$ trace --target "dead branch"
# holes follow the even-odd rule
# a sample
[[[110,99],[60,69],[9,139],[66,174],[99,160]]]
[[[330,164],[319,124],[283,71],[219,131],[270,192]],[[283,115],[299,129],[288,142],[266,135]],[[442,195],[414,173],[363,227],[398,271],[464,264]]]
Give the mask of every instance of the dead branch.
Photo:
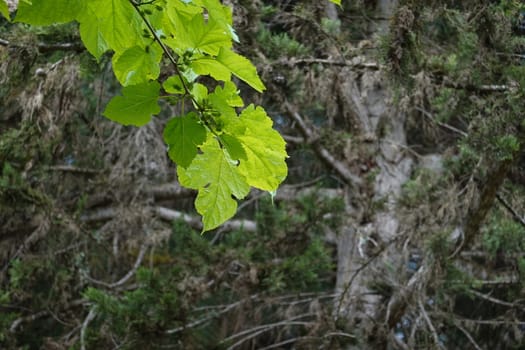
[[[419,308],[428,327],[433,337],[435,343],[438,348],[443,349],[444,349],[444,347],[441,343],[438,335],[435,328],[432,323],[427,313],[421,300],[420,298],[418,301]]]
[[[95,307],[92,307],[83,322],[82,325],[80,332],[80,348],[81,350],[85,350],[86,349],[85,344],[85,337],[87,328],[89,324],[96,316],[96,314]]]
[[[471,206],[468,211],[464,233],[464,240],[462,243],[462,247],[468,247],[470,243],[478,233],[487,214],[492,207],[498,191],[510,169],[513,164],[516,157],[510,157],[512,158],[503,160],[489,171],[482,186],[479,200],[476,204]]]
[[[284,321],[258,326],[239,332],[226,338],[222,340],[220,344],[225,343],[237,338],[244,337],[229,347],[228,346],[228,350],[234,349],[242,344],[247,341],[256,337],[261,334],[271,330],[278,327],[299,326],[308,326],[314,323],[310,321],[296,321],[296,320],[307,317],[313,317],[317,315],[316,313],[307,313],[300,315],[296,316]]]
[[[455,325],[467,338],[474,347],[477,350],[482,350],[482,349],[476,342],[470,333],[463,327],[460,324],[456,323],[455,324]]]
[[[511,303],[498,299],[482,293],[476,291],[471,289],[469,292],[477,296],[478,297],[493,303],[513,308],[518,307],[522,308],[523,309],[517,302]]]
[[[55,51],[66,51],[83,52],[85,49],[85,47],[79,43],[39,43],[35,45],[39,52],[43,53]],[[0,38],[0,45],[5,47],[24,48],[32,47],[32,45],[20,44],[11,42],[7,40]]]
[[[202,223],[200,219],[196,217],[177,211],[160,206],[155,208],[156,213],[161,219],[169,221],[178,220],[182,220],[192,227],[198,230],[202,230]],[[230,220],[223,224],[221,228],[224,231],[243,230],[246,232],[256,232],[257,227],[255,222],[248,220]]]
[[[454,132],[460,135],[465,137],[469,134],[452,126],[448,124],[438,121],[433,117],[431,113],[421,108],[416,106],[414,109],[420,112],[426,117],[434,123],[439,126]]]
[[[148,247],[150,247],[146,244],[143,244],[140,249],[139,253],[135,262],[131,270],[124,276],[119,280],[113,283],[108,283],[101,281],[96,280],[86,275],[85,277],[91,282],[105,287],[111,289],[119,287],[126,283],[135,273],[140,266],[142,262]]]
[[[302,117],[287,101],[284,106],[287,112],[297,124],[307,143],[312,145],[315,151],[320,158],[332,168],[350,185],[356,187],[362,184],[362,179],[358,176],[352,173],[350,169],[342,162],[336,159],[327,149],[322,146],[316,133],[308,127],[306,123]]]
[[[275,62],[276,64],[281,65],[291,66],[300,65],[323,64],[335,66],[346,66],[356,68],[369,69],[374,70],[378,70],[382,67],[375,62],[365,62],[347,61],[335,60],[331,59],[311,58],[299,58],[301,59],[293,58],[289,58],[291,59],[286,59]]]
[[[49,166],[48,168],[49,170],[67,172],[77,173],[94,174],[98,174],[102,172],[101,170],[86,168],[82,168],[73,166],[65,165],[57,165],[53,166]]]
[[[496,197],[501,204],[512,214],[515,220],[523,226],[525,227],[525,219],[520,215],[517,212],[501,195],[502,194],[497,193],[496,196]]]

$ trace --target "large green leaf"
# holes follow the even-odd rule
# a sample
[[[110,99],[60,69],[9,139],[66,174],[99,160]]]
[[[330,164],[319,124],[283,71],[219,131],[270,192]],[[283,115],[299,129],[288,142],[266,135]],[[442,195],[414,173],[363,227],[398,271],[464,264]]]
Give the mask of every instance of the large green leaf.
[[[242,99],[238,94],[237,88],[234,83],[230,81],[226,81],[224,84],[224,88],[220,86],[216,87],[213,93],[209,94],[207,98],[212,107],[219,112],[222,118],[237,118],[237,113],[233,107],[240,107],[244,106]]]
[[[8,10],[7,4],[5,0],[0,0],[0,14],[1,14],[7,19],[10,21],[9,8]]]
[[[222,47],[217,57],[217,61],[219,62],[227,68],[236,76],[258,91],[261,92],[265,90],[265,87],[258,75],[255,67],[248,59],[230,50]]]
[[[202,145],[206,140],[207,133],[205,127],[198,122],[198,116],[193,111],[184,116],[172,118],[167,124],[163,133],[164,140],[169,147],[168,152],[169,157],[181,167],[187,168],[198,153],[198,146]]]
[[[123,86],[134,85],[158,78],[160,71],[160,63],[162,56],[162,49],[155,43],[148,48],[144,48],[139,46],[134,46],[119,54],[115,54],[113,57],[113,69],[118,80]]]
[[[239,169],[250,185],[266,191],[275,191],[287,175],[287,166],[285,160],[288,157],[285,149],[285,142],[278,132],[272,128],[273,122],[267,115],[263,108],[250,105],[241,114],[238,119],[226,125],[225,130],[239,141],[246,153],[246,159],[241,159]]]
[[[83,27],[84,36],[81,38],[87,47],[89,45],[89,52],[100,52],[93,43],[100,43],[99,37],[100,35],[110,48],[116,52],[120,53],[135,45],[144,43],[142,35],[142,20],[128,0],[90,0],[88,3],[88,10],[81,13],[76,17]]]
[[[158,102],[160,87],[161,86],[155,81],[146,83],[124,87],[122,90],[122,96],[115,96],[108,104],[103,114],[110,119],[119,123],[126,125],[130,125],[141,126],[147,124],[150,120],[152,115],[158,114],[160,110]]]
[[[79,0],[20,0],[18,6],[15,22],[22,22],[34,25],[49,25],[55,23],[62,23],[69,22],[75,19],[78,13],[84,12],[85,1]]]
[[[214,137],[210,136],[206,142],[201,148],[202,153],[196,157],[188,168],[178,168],[178,177],[181,185],[198,190],[198,194],[195,204],[197,210],[203,217],[203,231],[212,230],[236,214],[237,202],[232,196],[238,199],[244,198],[249,192],[250,188],[243,176],[239,174],[237,162],[232,160],[226,151],[222,148]]]
[[[210,17],[206,24],[203,17],[201,14],[194,16],[191,22],[187,23],[185,26],[188,43],[188,48],[202,51],[212,55],[217,55],[221,47],[231,48],[232,44],[232,41],[229,35],[219,23]]]
[[[217,58],[210,57],[203,57],[197,59],[191,63],[191,67],[197,74],[204,75],[209,75],[217,80],[224,81],[229,81],[231,78],[231,74],[236,76],[261,93],[265,88],[257,73],[255,66],[246,58],[234,52],[227,48],[223,47],[219,51]]]
[[[103,36],[101,27],[103,27],[105,21],[98,17],[96,13],[88,3],[85,11],[80,18],[80,23],[79,30],[81,39],[87,49],[97,60],[101,57],[103,53],[109,50],[109,46]]]

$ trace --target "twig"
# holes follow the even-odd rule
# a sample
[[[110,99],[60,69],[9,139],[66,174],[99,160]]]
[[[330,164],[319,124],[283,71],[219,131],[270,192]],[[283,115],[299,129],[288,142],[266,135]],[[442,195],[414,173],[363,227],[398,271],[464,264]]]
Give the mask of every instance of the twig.
[[[82,325],[80,332],[80,349],[82,350],[86,350],[85,343],[85,337],[87,328],[89,324],[96,316],[96,314],[95,307],[92,307],[83,322]]]
[[[366,268],[385,251],[387,247],[398,239],[397,237],[386,244],[379,250],[373,255],[364,263],[355,270],[349,281],[346,285],[343,291],[340,296],[337,308],[336,309],[336,322],[339,318],[341,309],[344,299],[355,279],[359,274],[362,271]]]
[[[461,135],[465,137],[469,134],[452,126],[448,124],[437,121],[432,115],[432,114],[425,110],[421,108],[416,106],[414,109],[420,112],[426,117],[436,124],[442,127]]]
[[[294,317],[288,320],[259,326],[237,333],[231,336],[226,338],[220,342],[220,344],[224,343],[244,335],[249,334],[226,349],[228,350],[232,350],[248,340],[252,339],[263,333],[264,333],[274,328],[282,326],[286,327],[291,326],[308,326],[314,323],[310,321],[294,321],[294,320],[306,317],[315,316],[315,313],[309,313]]]
[[[49,44],[43,43],[39,43],[35,46],[41,53],[53,51],[70,51],[81,52],[85,50],[84,46],[79,43],[55,43]],[[29,45],[25,45],[21,44],[13,43],[7,40],[0,38],[0,45],[7,47],[18,47],[22,48],[26,47],[30,47]]]
[[[86,168],[82,168],[73,166],[63,165],[57,165],[55,166],[49,166],[48,169],[50,170],[68,172],[78,173],[97,174],[103,172],[100,170]]]
[[[455,327],[457,327],[468,339],[474,347],[477,350],[483,350],[476,342],[469,332],[463,327],[457,323],[454,323]]]
[[[221,344],[229,341],[257,331],[262,330],[266,331],[272,328],[281,326],[294,325],[298,324],[299,325],[310,324],[313,322],[300,322],[294,321],[306,317],[312,317],[318,315],[315,313],[307,313],[305,314],[298,315],[284,321],[252,327],[252,328],[236,333],[222,340]]]
[[[171,221],[176,220],[182,220],[188,224],[192,227],[198,230],[202,230],[202,222],[198,218],[184,213],[159,206],[155,208],[156,214],[162,219]],[[227,231],[242,230],[246,232],[256,232],[257,226],[255,222],[250,220],[229,220],[223,224],[221,228],[223,231]]]
[[[441,349],[444,349],[444,347],[441,343],[438,335],[435,328],[432,323],[427,313],[421,300],[418,300],[418,302],[419,308],[427,324],[428,328],[429,328],[434,339],[434,341],[437,347]]]
[[[286,102],[284,105],[287,112],[297,124],[307,143],[311,143],[319,157],[329,165],[349,184],[355,186],[361,185],[363,181],[360,177],[352,173],[350,169],[342,162],[338,161],[331,153],[318,142],[319,140],[318,136],[307,126],[304,120],[298,112],[294,110],[290,104]]]
[[[476,291],[474,290],[469,290],[469,292],[481,298],[491,302],[497,304],[514,308],[515,307],[517,306],[516,303],[510,303],[490,296]]]
[[[381,66],[374,62],[353,62],[337,60],[330,59],[312,58],[292,58],[290,59],[280,60],[274,63],[281,65],[286,65],[291,66],[303,64],[324,64],[336,66],[349,66],[357,68],[362,68],[366,69],[379,70]]]
[[[497,192],[496,197],[501,204],[513,215],[514,219],[520,223],[521,225],[525,227],[525,221],[523,217],[517,213],[517,211],[501,196],[502,195],[498,193]]]
[[[101,281],[96,280],[91,278],[92,277],[86,276],[89,281],[95,284],[101,285],[110,289],[113,289],[121,286],[127,282],[135,273],[140,266],[142,262],[148,247],[150,247],[146,244],[143,244],[140,249],[139,253],[135,262],[131,270],[124,276],[119,280],[113,283],[108,283]]]

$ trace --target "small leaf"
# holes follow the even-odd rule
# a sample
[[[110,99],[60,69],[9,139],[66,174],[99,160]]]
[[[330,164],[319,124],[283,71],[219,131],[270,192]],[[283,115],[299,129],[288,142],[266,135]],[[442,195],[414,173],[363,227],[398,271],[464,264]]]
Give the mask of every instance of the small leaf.
[[[34,25],[48,25],[56,23],[64,23],[69,22],[75,19],[78,13],[82,12],[84,9],[85,2],[81,0],[31,0],[20,0],[18,4],[17,13],[15,20],[17,22],[22,22]]]
[[[91,18],[88,20],[80,22],[79,30],[81,39],[84,44],[86,48],[97,60],[101,57],[103,53],[109,50],[109,46],[102,34],[101,27],[103,25],[103,21],[97,17],[96,13],[92,10],[91,6],[88,5],[86,9],[86,17]]]
[[[155,44],[148,49],[143,48],[139,46],[134,46],[119,54],[115,54],[113,57],[113,69],[118,80],[123,86],[134,85],[158,78],[160,71],[160,61],[162,57],[162,50]]]
[[[267,115],[263,108],[250,105],[241,114],[238,119],[225,126],[225,132],[235,136],[242,145],[247,155],[246,160],[240,160],[239,170],[244,176],[250,185],[266,191],[273,191],[277,189],[279,185],[287,176],[287,166],[285,160],[287,156],[285,148],[285,142],[278,132],[272,128],[273,122]]]
[[[215,58],[208,56],[194,60],[191,64],[192,69],[198,74],[203,75],[211,75],[214,79],[222,81],[230,81],[231,77],[231,74],[233,74],[245,82],[256,90],[262,92],[265,88],[257,73],[255,66],[246,58],[224,47],[220,49],[219,55]]]
[[[208,231],[218,226],[235,215],[237,207],[237,201],[231,197],[233,196],[238,199],[244,198],[249,192],[250,187],[246,182],[243,176],[239,174],[237,163],[230,158],[228,154],[224,149],[220,147],[216,139],[210,136],[206,142],[201,148],[202,154],[197,155],[188,168],[178,168],[178,174],[179,182],[184,186],[199,190],[195,204],[197,210],[203,217],[203,231]]]
[[[339,6],[341,6],[341,0],[331,0],[329,1]]]
[[[180,76],[176,75],[169,77],[162,85],[164,89],[167,93],[174,94],[185,94],[184,86]]]
[[[77,18],[81,25],[81,34],[84,32],[82,39],[91,53],[98,53],[97,44],[101,44],[100,36],[110,49],[120,53],[135,45],[141,44],[144,45],[145,40],[142,36],[142,20],[128,0],[92,0],[84,2],[87,4],[87,11],[82,11],[78,13]],[[59,0],[62,1],[74,1],[72,0]]]
[[[130,125],[141,126],[147,124],[150,120],[152,115],[158,114],[160,110],[158,103],[160,85],[156,82],[150,82],[141,84],[128,86],[122,89],[122,96],[115,96],[108,104],[103,114],[105,116],[112,120],[125,125]]]
[[[216,60],[227,68],[236,76],[258,91],[261,92],[265,90],[265,87],[258,75],[255,67],[248,59],[230,50],[222,47]]]
[[[237,88],[230,80],[224,83],[224,88],[217,86],[214,91],[214,92],[208,95],[208,99],[213,108],[221,114],[221,118],[237,118],[237,113],[233,107],[242,107],[244,104],[241,97],[238,94]]]
[[[9,12],[9,8],[8,10],[7,4],[5,0],[0,0],[0,14],[2,14],[8,21],[12,20],[10,18]]]
[[[205,127],[198,123],[198,119],[196,114],[192,112],[184,116],[172,118],[167,124],[163,132],[164,140],[169,145],[168,154],[171,159],[180,166],[185,168],[189,166],[197,154],[198,146],[202,145],[206,140],[206,135],[207,133]]]

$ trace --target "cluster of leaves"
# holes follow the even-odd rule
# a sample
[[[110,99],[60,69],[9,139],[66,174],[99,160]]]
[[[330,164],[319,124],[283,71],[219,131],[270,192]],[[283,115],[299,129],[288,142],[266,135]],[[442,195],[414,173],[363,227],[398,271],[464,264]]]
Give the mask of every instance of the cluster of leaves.
[[[115,1],[75,1],[74,6],[67,0],[58,1],[20,2],[15,21],[38,25],[79,21],[80,36],[88,51],[98,60],[107,51],[114,51],[112,62],[115,75],[123,87],[121,96],[115,96],[106,107],[103,115],[122,124],[140,126],[150,122],[151,116],[161,113],[160,100],[166,100],[168,104],[192,104],[193,110],[184,115],[177,116],[168,121],[164,134],[170,158],[179,165],[179,180],[182,185],[199,190],[196,202],[197,211],[203,216],[204,230],[213,229],[235,214],[237,205],[236,200],[246,197],[251,186],[267,191],[274,192],[287,175],[285,142],[272,127],[272,122],[262,107],[248,106],[238,114],[236,110],[245,106],[231,77],[235,76],[261,93],[265,88],[251,62],[231,49],[237,37],[232,27],[232,10],[215,0],[177,1],[158,0],[152,1],[119,0]],[[159,77],[164,57],[171,63],[175,74],[166,78]],[[210,76],[218,82],[212,90],[199,82],[202,76]],[[4,16],[9,17],[4,2],[0,2]]]

